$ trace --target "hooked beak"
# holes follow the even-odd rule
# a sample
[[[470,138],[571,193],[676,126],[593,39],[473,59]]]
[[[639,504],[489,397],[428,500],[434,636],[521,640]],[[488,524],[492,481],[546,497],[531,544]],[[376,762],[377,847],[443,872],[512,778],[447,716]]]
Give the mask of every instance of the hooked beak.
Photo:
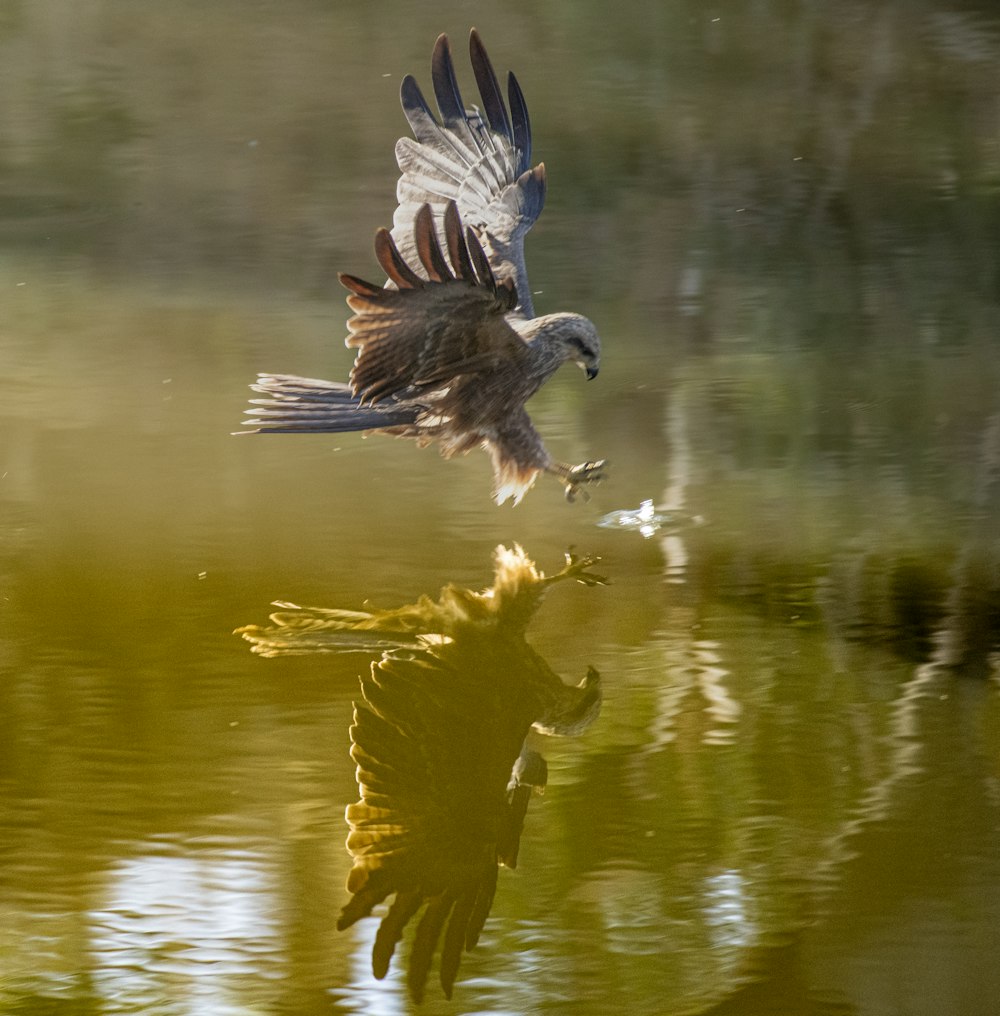
[[[592,380],[598,376],[599,370],[598,366],[586,366],[585,369],[587,380]]]

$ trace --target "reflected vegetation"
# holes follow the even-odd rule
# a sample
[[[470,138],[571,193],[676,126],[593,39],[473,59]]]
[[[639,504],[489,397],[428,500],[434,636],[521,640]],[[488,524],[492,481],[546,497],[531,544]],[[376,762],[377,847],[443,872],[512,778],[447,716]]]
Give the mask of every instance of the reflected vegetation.
[[[423,909],[409,950],[407,984],[413,1000],[422,1001],[430,966],[441,937],[440,984],[450,999],[462,952],[476,946],[493,902],[499,865],[516,867],[523,824],[531,796],[546,789],[547,762],[525,740],[532,728],[542,734],[578,735],[595,720],[601,705],[600,678],[592,666],[578,686],[567,686],[526,642],[523,634],[549,585],[572,578],[589,586],[606,582],[590,570],[596,559],[568,557],[564,568],[549,577],[539,570],[520,547],[496,548],[494,584],[480,593],[450,583],[436,601],[424,595],[414,604],[373,613],[280,604],[268,627],[248,626],[236,630],[263,656],[358,652],[382,654],[361,679],[361,696],[350,732],[360,799],[347,807],[348,847],[354,862],[346,884],[353,898],[342,910],[337,928],[347,929],[392,895],[394,901],[382,918],[371,956],[374,976],[382,980],[408,922]]]
[[[661,429],[668,459],[664,492],[655,510],[651,499],[634,511],[612,513],[598,521],[600,526],[659,538],[668,570],[678,582],[692,581],[721,590],[724,597],[769,616],[787,597],[799,623],[822,625],[836,657],[849,644],[879,645],[910,661],[929,661],[960,674],[987,677],[997,675],[1000,623],[1000,405],[962,437],[963,450],[945,465],[936,458],[941,448],[901,470],[894,444],[909,438],[887,430],[830,455],[817,449],[774,457],[765,433],[740,442],[731,432],[754,418],[769,427],[766,405],[745,373],[739,383],[725,382],[730,434],[707,433],[720,418],[719,385],[699,374],[680,380]],[[807,443],[811,409],[781,413],[781,430]],[[927,391],[923,412],[946,412],[953,396]],[[752,518],[753,540],[740,540],[748,517]],[[884,391],[881,402],[903,398],[893,390]]]

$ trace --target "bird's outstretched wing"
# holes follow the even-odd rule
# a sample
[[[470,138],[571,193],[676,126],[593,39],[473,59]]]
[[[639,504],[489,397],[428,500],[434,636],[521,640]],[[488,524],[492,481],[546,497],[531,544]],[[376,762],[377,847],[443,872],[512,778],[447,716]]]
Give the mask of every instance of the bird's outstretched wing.
[[[355,313],[348,323],[348,345],[359,349],[351,375],[352,392],[365,404],[374,404],[389,397],[404,399],[421,398],[433,389],[448,389],[458,380],[489,374],[528,361],[528,347],[503,317],[517,303],[512,282],[497,282],[474,232],[463,229],[457,206],[450,200],[444,210],[443,229],[448,258],[442,253],[429,204],[421,205],[412,224],[414,260],[409,264],[387,229],[377,232],[375,242],[376,257],[393,285],[385,287],[342,273],[339,280],[352,293],[347,302]],[[413,270],[418,263],[423,268],[426,278]]]
[[[437,39],[432,56],[432,83],[441,121],[432,113],[413,75],[406,76],[401,87],[401,104],[415,138],[400,138],[395,149],[401,175],[397,187],[398,206],[394,218],[393,238],[405,259],[413,263],[415,253],[410,229],[418,208],[429,203],[437,220],[443,216],[447,201],[455,201],[464,221],[475,229],[500,280],[513,279],[524,316],[534,316],[524,262],[524,236],[542,210],[545,194],[545,164],[531,168],[531,128],[524,98],[513,72],[507,76],[509,112],[496,75],[476,29],[470,33],[470,57],[484,109],[466,109],[458,87],[449,41],[444,34]]]
[[[423,908],[410,948],[407,977],[411,997],[420,1001],[434,956],[440,944],[440,983],[449,998],[462,954],[476,944],[493,901],[499,862],[514,864],[530,785],[511,778],[537,706],[531,694],[511,695],[507,656],[482,653],[482,647],[455,641],[422,653],[388,652],[362,680],[363,702],[355,704],[351,754],[357,766],[360,800],[348,806],[348,848],[355,860],[346,885],[352,896],[339,918],[338,928],[347,928],[392,894],[395,898],[380,925],[373,951],[373,973],[381,979],[409,920]]]

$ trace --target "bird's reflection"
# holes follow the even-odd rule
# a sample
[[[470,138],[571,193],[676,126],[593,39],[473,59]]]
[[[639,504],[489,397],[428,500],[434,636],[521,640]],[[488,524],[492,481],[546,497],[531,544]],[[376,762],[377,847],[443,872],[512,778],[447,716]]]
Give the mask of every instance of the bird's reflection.
[[[566,685],[524,639],[525,630],[549,585],[570,578],[592,586],[606,581],[590,570],[597,560],[568,555],[563,569],[546,577],[518,546],[496,550],[494,584],[480,593],[450,583],[435,600],[424,594],[413,604],[378,612],[307,608],[281,602],[269,625],[237,629],[261,656],[361,651],[381,654],[361,680],[361,700],[355,703],[351,754],[356,764],[360,799],[347,807],[348,847],[354,862],[346,885],[352,896],[339,917],[338,928],[346,929],[393,895],[374,942],[372,964],[376,977],[384,977],[407,922],[423,909],[409,953],[408,988],[414,1000],[421,1000],[433,957],[441,941],[440,983],[449,998],[463,951],[475,946],[495,896],[499,864],[514,868],[529,798],[546,785],[546,761],[524,744],[531,727],[546,734],[577,734],[597,717],[601,702],[600,678],[592,667],[577,686]]]

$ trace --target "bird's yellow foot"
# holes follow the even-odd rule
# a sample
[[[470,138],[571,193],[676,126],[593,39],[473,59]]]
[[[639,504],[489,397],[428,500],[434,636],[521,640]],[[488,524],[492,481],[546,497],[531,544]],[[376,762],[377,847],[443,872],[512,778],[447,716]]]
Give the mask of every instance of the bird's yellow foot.
[[[586,484],[597,483],[605,478],[606,459],[593,462],[587,462],[569,468],[563,480],[565,488],[566,499],[571,503],[575,501],[578,494],[582,493],[585,500],[590,499],[586,489],[582,489]]]

